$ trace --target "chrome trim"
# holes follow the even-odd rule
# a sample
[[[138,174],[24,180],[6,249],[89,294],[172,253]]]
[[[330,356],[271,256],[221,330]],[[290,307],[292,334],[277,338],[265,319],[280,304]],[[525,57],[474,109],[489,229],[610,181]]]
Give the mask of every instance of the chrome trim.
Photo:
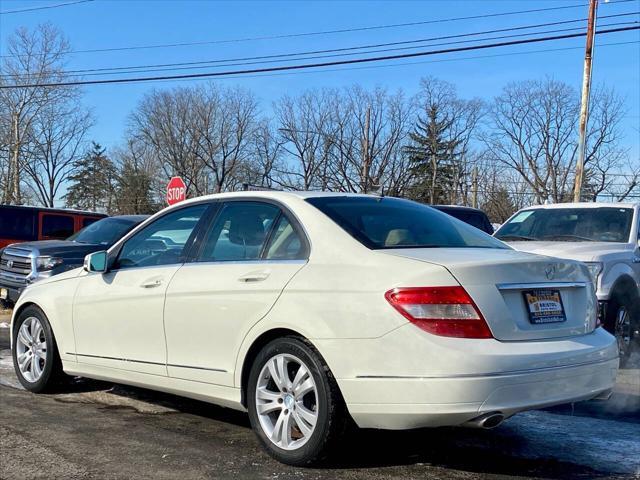
[[[223,369],[214,368],[210,368],[194,366],[189,366],[173,364],[167,364],[167,367],[173,367],[189,369],[203,370],[216,372],[227,373],[227,371]]]
[[[215,261],[202,261],[204,262],[194,261],[185,263],[182,265],[183,267],[203,265],[234,265],[238,264],[242,265],[246,264],[249,265],[256,264],[254,265],[273,264],[304,264],[308,263],[308,259],[297,259],[289,260],[267,259],[263,260],[259,259],[254,259],[250,260],[231,260],[227,261],[223,260]]]
[[[597,365],[610,362],[616,359],[615,357],[604,360],[600,360],[593,362],[585,362],[569,365],[548,367],[533,369],[518,370],[502,372],[494,372],[483,374],[468,374],[446,375],[422,376],[404,376],[382,375],[359,375],[354,378],[361,379],[445,379],[468,378],[502,377],[504,376],[523,375],[539,373],[558,370],[569,369],[579,367]]]
[[[541,282],[537,283],[514,283],[496,284],[496,287],[500,290],[510,290],[533,289],[563,288],[586,288],[588,282]]]
[[[171,367],[185,368],[203,370],[219,372],[226,373],[227,371],[223,369],[209,368],[192,366],[188,366],[155,362],[138,360],[107,356],[101,356],[95,355],[66,352],[66,355],[73,355],[83,357],[101,359],[120,361],[126,362],[147,364]]]

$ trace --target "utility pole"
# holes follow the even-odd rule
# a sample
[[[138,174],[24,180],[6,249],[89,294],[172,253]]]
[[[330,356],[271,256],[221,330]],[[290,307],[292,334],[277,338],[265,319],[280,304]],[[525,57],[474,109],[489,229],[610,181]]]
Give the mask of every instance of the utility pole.
[[[478,208],[478,170],[477,166],[474,166],[472,173],[472,207],[474,208]]]
[[[578,155],[575,174],[574,201],[580,203],[584,178],[584,170],[586,143],[586,132],[589,110],[590,92],[592,72],[592,59],[595,34],[595,27],[597,12],[598,0],[590,0],[589,9],[584,66],[580,116],[579,121],[579,134]]]
[[[366,112],[364,136],[362,142],[363,155],[362,176],[362,193],[368,193],[369,173],[370,165],[369,144],[370,122],[370,114],[371,108],[369,105]]]

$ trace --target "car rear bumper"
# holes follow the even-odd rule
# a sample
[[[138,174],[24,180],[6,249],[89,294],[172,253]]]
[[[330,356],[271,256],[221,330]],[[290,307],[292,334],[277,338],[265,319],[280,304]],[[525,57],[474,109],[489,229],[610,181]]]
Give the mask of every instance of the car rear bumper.
[[[399,429],[462,425],[486,413],[498,412],[506,418],[522,411],[585,400],[599,396],[613,387],[618,367],[618,358],[578,365],[526,371],[504,372],[489,375],[421,378],[389,377],[361,377],[353,379],[341,379],[340,386],[343,394],[347,401],[350,413],[357,424],[364,428]]]

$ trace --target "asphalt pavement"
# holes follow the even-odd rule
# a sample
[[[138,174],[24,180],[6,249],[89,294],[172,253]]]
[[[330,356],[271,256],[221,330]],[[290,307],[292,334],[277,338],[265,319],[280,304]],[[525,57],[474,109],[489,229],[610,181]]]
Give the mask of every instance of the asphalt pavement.
[[[0,314],[0,479],[153,479],[301,479],[544,478],[554,479],[640,478],[640,368],[621,370],[613,397],[606,401],[593,401],[516,415],[494,430],[476,430],[457,428],[424,429],[405,432],[357,431],[346,436],[337,456],[321,468],[294,468],[279,464],[262,451],[250,428],[246,414],[204,403],[141,389],[77,378],[64,392],[46,395],[34,395],[21,389],[13,370],[9,348],[8,316]],[[634,359],[640,367],[640,351]]]

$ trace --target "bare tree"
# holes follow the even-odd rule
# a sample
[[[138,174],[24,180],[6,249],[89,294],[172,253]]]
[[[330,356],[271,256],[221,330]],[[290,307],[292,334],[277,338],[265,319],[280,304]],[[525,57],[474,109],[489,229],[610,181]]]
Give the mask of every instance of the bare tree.
[[[561,82],[550,79],[540,81],[528,81],[509,84],[495,100],[491,109],[490,133],[484,139],[489,153],[495,160],[516,171],[534,195],[537,204],[549,200],[556,202],[566,201],[572,197],[573,179],[577,148],[577,121],[579,110],[579,98],[574,88]],[[591,176],[599,170],[605,174],[621,159],[618,143],[620,137],[618,128],[623,112],[621,100],[613,92],[600,88],[593,92],[587,144],[586,168]]]
[[[328,187],[327,164],[328,149],[331,145],[331,140],[327,135],[327,126],[331,117],[331,104],[329,100],[332,94],[329,90],[310,90],[295,98],[288,96],[283,97],[275,103],[274,107],[283,145],[283,150],[290,155],[290,160],[280,173],[282,185],[287,188],[309,190],[313,188],[320,188],[325,191]]]
[[[64,87],[48,88],[32,87],[0,89],[0,109],[4,112],[0,119],[4,123],[1,129],[8,138],[7,145],[3,151],[6,156],[0,164],[4,169],[2,177],[6,187],[0,200],[4,203],[22,203],[22,175],[26,162],[25,153],[28,149],[29,135],[36,117],[48,106],[62,102],[77,95],[77,90]],[[68,41],[56,28],[49,24],[42,24],[32,31],[21,27],[9,38],[7,48],[0,64],[3,85],[16,87],[37,83],[54,83],[62,81],[65,77],[63,70],[65,54],[70,50]]]
[[[58,102],[47,104],[40,109],[33,119],[28,135],[28,140],[25,155],[24,170],[30,180],[29,185],[33,190],[40,203],[49,207],[54,207],[56,198],[61,187],[69,177],[75,161],[83,154],[87,133],[93,123],[90,113],[82,108],[77,98],[69,98],[63,102],[60,98]]]
[[[160,91],[153,91],[144,97],[134,112],[130,115],[129,141],[134,140],[148,147],[156,157],[167,179],[175,175],[183,178],[191,195],[196,196],[207,193],[208,179],[205,173],[205,166],[197,155],[198,143],[194,112],[196,111],[196,95],[193,89],[177,88],[172,90]]]
[[[257,102],[254,96],[249,91],[238,88],[219,90],[211,83],[207,88],[199,89],[194,92],[195,103],[194,108],[194,131],[197,148],[195,152],[197,157],[211,174],[214,192],[221,192],[231,185],[238,182],[234,178],[234,171],[241,171],[244,163],[248,161],[250,146],[250,139],[254,132],[256,124],[257,108]]]

